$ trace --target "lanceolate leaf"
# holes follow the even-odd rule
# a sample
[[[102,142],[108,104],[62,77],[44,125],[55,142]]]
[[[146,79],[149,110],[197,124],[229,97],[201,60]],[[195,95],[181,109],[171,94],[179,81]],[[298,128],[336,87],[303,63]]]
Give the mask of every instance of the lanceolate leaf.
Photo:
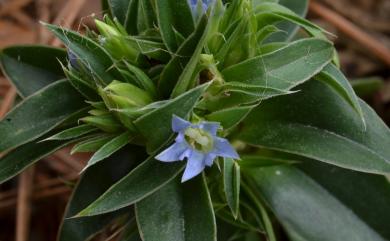
[[[206,116],[206,119],[210,121],[219,122],[224,129],[228,129],[233,127],[240,123],[249,113],[255,106],[245,106],[243,107],[235,107],[214,112]]]
[[[25,144],[15,149],[8,153],[4,156],[0,158],[0,183],[4,182],[15,176],[31,165],[40,160],[40,159],[73,142],[68,140],[66,141],[47,141],[38,143],[35,141]]]
[[[87,124],[85,124],[65,130],[46,139],[49,140],[67,140],[79,137],[86,134],[90,133],[97,130],[97,128]]]
[[[44,87],[64,77],[60,62],[66,62],[66,52],[62,49],[40,46],[15,46],[3,49],[0,56],[0,60],[3,71],[16,88],[18,92],[22,97],[26,97],[34,93]]]
[[[228,111],[230,107],[232,109],[238,106],[247,104],[251,104],[255,105],[262,100],[268,99],[275,96],[292,94],[293,92],[286,90],[282,90],[269,87],[265,86],[249,84],[237,83],[229,82],[225,85],[228,87],[222,89],[222,91],[215,96],[213,96],[210,98],[205,98],[201,101],[202,107],[206,108],[212,111]],[[234,119],[230,119],[230,121],[234,121]],[[238,115],[233,118],[239,117]]]
[[[157,25],[156,13],[154,7],[154,1],[148,0],[138,0],[138,5],[137,22],[137,26],[138,32],[143,32],[153,28]],[[132,25],[135,23],[128,23]]]
[[[64,29],[58,26],[47,24],[43,24],[51,31],[64,43],[66,47],[70,49],[87,68],[96,75],[95,77],[99,79],[104,83],[101,84],[108,84],[114,80],[123,80],[122,76],[118,70],[114,67],[114,63],[109,55],[105,50],[92,40],[75,32],[70,30]]]
[[[169,61],[171,57],[171,56],[166,49],[166,47],[163,43],[155,41],[144,39],[141,37],[128,36],[127,39],[127,43],[142,53],[150,58],[158,60],[164,62],[164,63]]]
[[[102,135],[98,135],[81,142],[80,142],[75,145],[74,146],[71,151],[71,154],[79,152],[94,152],[98,150],[104,145],[112,140],[115,136],[113,135],[108,134],[104,134]]]
[[[313,80],[302,86],[302,91],[290,96],[283,96],[265,101],[255,110],[250,114],[244,124],[244,128],[240,131],[239,138],[248,143],[300,155],[342,167],[359,171],[378,174],[390,174],[390,132],[386,126],[370,107],[360,101],[367,124],[365,130],[359,116],[349,104],[326,84]]]
[[[197,102],[200,97],[208,86],[208,84],[203,85],[189,91],[182,95],[177,97],[161,107],[141,117],[135,121],[135,124],[138,129],[148,141],[148,150],[153,151],[160,147],[168,141],[172,134],[171,125],[173,115],[176,115],[182,118],[186,118],[193,108]],[[158,125],[156,125],[156,120],[158,120]]]
[[[132,1],[133,0],[109,0],[108,3],[114,17],[117,18],[120,23],[124,25],[126,20],[127,14],[127,12]]]
[[[205,178],[201,175],[183,185],[177,177],[158,191],[146,198],[136,204],[136,213],[141,235],[144,241],[216,241],[216,224],[212,205]]]
[[[344,203],[314,180],[295,168],[290,166],[277,166],[265,168],[248,170],[262,195],[283,225],[287,230],[290,236],[295,240],[306,241],[319,239],[325,241],[336,241],[349,240],[364,241],[368,240],[373,241],[381,241],[385,240]],[[331,182],[332,176],[331,174],[325,178]],[[340,189],[342,189],[343,184],[340,184]],[[370,188],[375,188],[375,186],[370,186]],[[378,197],[377,192],[374,196]]]
[[[136,35],[138,32],[137,26],[138,16],[138,11],[140,4],[139,5],[139,0],[130,0],[127,10],[125,21],[123,25],[124,25],[127,31],[130,35]]]
[[[358,98],[355,93],[349,82],[342,73],[341,71],[336,68],[333,64],[329,64],[314,78],[325,83],[329,85],[343,97],[357,112],[360,116],[365,125],[365,122],[361,106],[360,106]]]
[[[222,73],[226,81],[230,81],[241,82],[249,84],[258,85],[283,90],[288,90],[299,84],[304,82],[312,77],[331,61],[333,54],[333,47],[331,43],[327,41],[318,39],[304,39],[292,43],[281,49],[271,53],[253,58],[225,69]]]
[[[169,97],[183,70],[190,60],[191,57],[194,53],[204,33],[207,23],[206,18],[203,18],[198,24],[195,31],[186,39],[166,66],[163,71],[160,78],[159,84],[159,88],[161,95],[165,97]]]
[[[85,241],[94,234],[98,232],[112,221],[116,217],[127,212],[127,210],[121,210],[108,214],[91,217],[68,219],[75,215],[103,193],[112,185],[132,169],[132,167],[146,156],[142,148],[131,146],[121,150],[110,157],[95,165],[87,170],[80,179],[69,203],[59,232],[58,241]]]
[[[390,222],[390,206],[386,204],[390,203],[390,183],[384,176],[368,174],[352,171],[317,162],[307,161],[297,167],[314,180],[350,209],[362,220],[371,227],[386,240],[390,239],[390,231],[387,224]]]
[[[91,216],[111,212],[131,205],[141,200],[158,190],[179,174],[183,170],[184,166],[182,163],[171,163],[169,164],[160,162],[151,157],[150,157],[127,175],[115,184],[95,201],[77,215],[80,217],[85,216]]]
[[[240,185],[240,168],[239,166],[233,159],[229,158],[225,158],[224,161],[223,178],[224,176],[224,190],[226,197],[227,202],[235,218],[237,218],[238,214],[239,203]]]
[[[294,37],[294,36],[298,29],[298,26],[293,23],[286,21],[284,21],[280,23],[277,23],[277,26],[281,31],[277,33],[272,35],[268,41],[269,42],[279,42],[289,40]],[[282,0],[279,2],[282,6],[283,5],[291,10],[297,14],[298,16],[305,17],[308,7],[308,0]]]
[[[220,15],[222,11],[221,1],[217,1],[212,4],[210,15],[207,19],[205,14],[200,22],[206,21],[208,25],[206,25],[203,33],[193,53],[191,53],[191,57],[180,76],[172,92],[171,97],[176,97],[180,95],[196,84],[196,74],[197,76],[196,68],[199,62],[202,51],[213,29],[217,27]]]
[[[105,144],[97,151],[94,154],[88,162],[87,166],[83,169],[85,170],[89,168],[97,163],[102,160],[108,157],[129,143],[131,139],[130,134],[131,133],[126,132],[114,138],[110,141]]]
[[[54,83],[27,98],[12,111],[4,117],[4,118],[0,123],[0,134],[1,138],[0,143],[0,152],[2,152],[18,146],[40,137],[54,128],[71,115],[86,106],[83,99],[75,89],[65,80]]]
[[[189,6],[187,0],[166,0],[164,1],[156,1],[156,5],[158,21],[162,37],[169,50],[172,52],[176,51],[178,46],[176,40],[175,34],[175,30],[177,31],[185,37],[189,35],[193,32],[194,28],[194,23],[191,11]]]
[[[276,23],[283,20],[287,20],[288,22],[296,24],[300,26],[308,32],[312,36],[321,38],[326,39],[325,35],[323,34],[324,30],[307,20],[298,15],[289,9],[278,4],[274,3],[265,3],[259,5],[256,10],[257,14],[258,27],[265,27],[268,25]]]

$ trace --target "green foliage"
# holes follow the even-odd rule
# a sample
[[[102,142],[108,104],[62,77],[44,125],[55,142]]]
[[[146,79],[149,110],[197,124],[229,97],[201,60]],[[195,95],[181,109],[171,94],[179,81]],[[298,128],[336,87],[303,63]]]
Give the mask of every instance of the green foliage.
[[[248,116],[245,127],[240,133],[238,138],[248,143],[304,156],[346,168],[370,173],[385,174],[390,173],[390,155],[388,147],[390,143],[390,131],[385,125],[366,104],[360,101],[367,124],[366,129],[361,121],[360,117],[350,106],[346,101],[327,85],[317,81],[311,81],[300,87],[301,91],[293,95],[276,98],[265,102]]]
[[[91,216],[111,212],[131,205],[139,201],[158,190],[174,178],[182,171],[183,167],[181,163],[177,164],[177,163],[170,165],[164,165],[153,158],[149,158],[116,183],[108,190],[91,204],[76,216]]]
[[[373,110],[357,97],[349,82],[336,65],[335,49],[322,29],[304,18],[308,1],[245,0],[198,2],[193,6],[188,0],[105,0],[101,3],[106,14],[102,20],[95,20],[97,31],[88,30],[85,35],[50,24],[43,24],[64,43],[66,50],[39,46],[17,46],[3,49],[0,56],[2,69],[24,99],[0,123],[0,183],[5,182],[42,158],[67,145],[74,144],[72,152],[92,152],[92,156],[84,170],[67,208],[58,241],[88,241],[104,228],[119,227],[120,241],[183,241],[242,240],[246,241],[275,240],[389,240],[389,183],[385,176],[390,174],[390,131]],[[199,145],[211,147],[214,152],[202,150],[201,157],[213,157],[201,174],[182,184],[179,178],[184,170],[198,168],[199,160],[192,156]],[[182,123],[171,123],[174,115],[200,126],[198,132],[193,133]],[[180,153],[169,152],[173,160],[157,161],[166,148],[181,149]],[[241,158],[219,158],[226,152],[229,142]],[[299,39],[295,34],[300,27],[311,37]],[[216,133],[206,129],[216,126],[208,122],[218,122],[220,126]],[[361,86],[355,87],[361,93],[365,93]]]
[[[205,240],[216,241],[216,226],[215,219],[209,192],[207,188],[206,181],[203,176],[199,176],[185,184],[181,184],[179,179],[174,179],[162,188],[156,192],[136,204],[136,212],[141,236],[146,240],[167,240],[178,241]]]
[[[78,111],[85,106],[82,98],[72,87],[67,80],[63,80],[54,83],[27,98],[9,113],[4,118],[0,123],[0,135],[2,138],[0,141],[0,151],[2,152],[19,146],[40,137],[62,123],[70,115]]]
[[[318,237],[328,240],[385,240],[379,234],[355,213],[344,204],[345,199],[339,199],[337,195],[332,193],[332,189],[326,189],[321,182],[318,183],[309,176],[293,167],[285,166],[275,166],[266,168],[249,170],[249,172],[255,184],[282,224],[286,229],[290,237],[294,240],[314,240]],[[375,188],[388,197],[388,187],[384,193],[381,185],[388,186],[388,182],[383,179],[381,184],[376,187],[370,185],[370,188]],[[334,174],[329,172],[326,178],[325,182],[338,182],[338,173]],[[361,187],[351,179],[347,182],[353,182],[356,194],[362,191]],[[360,194],[359,196],[370,202],[381,203],[381,200],[369,201],[371,197]],[[377,213],[377,218],[384,217],[382,213]],[[360,212],[368,206],[359,209]],[[367,181],[374,180],[369,177]],[[354,199],[358,197],[353,193]],[[343,181],[340,185],[345,185]]]
[[[62,49],[53,48],[44,46],[13,46],[2,50],[0,57],[1,64],[3,71],[16,88],[18,92],[22,97],[26,97],[34,93],[47,85],[64,78],[64,74],[61,67],[60,63],[64,63],[66,60],[66,52]]]
[[[82,241],[87,239],[97,233],[116,218],[127,213],[132,217],[130,209],[121,210],[113,213],[91,217],[71,219],[70,218],[75,215],[104,192],[119,179],[127,174],[140,159],[144,158],[145,154],[140,148],[133,147],[129,147],[128,150],[121,150],[114,155],[88,169],[81,177],[76,186],[66,211],[60,230],[58,238],[59,241]],[[112,161],[116,161],[116,165],[112,165]]]

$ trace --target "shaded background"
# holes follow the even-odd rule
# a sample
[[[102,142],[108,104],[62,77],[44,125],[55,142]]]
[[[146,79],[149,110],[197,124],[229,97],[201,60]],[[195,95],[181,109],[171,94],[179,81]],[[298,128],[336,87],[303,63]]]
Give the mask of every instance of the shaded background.
[[[340,56],[341,67],[348,77],[359,95],[367,101],[388,124],[390,123],[390,0],[317,0],[311,1],[308,17],[335,35],[330,37],[335,44]],[[0,186],[0,241],[9,241],[13,240],[22,241],[54,241],[65,207],[73,186],[86,160],[85,156],[69,156],[67,148],[55,153],[21,175]],[[79,30],[83,24],[91,26],[93,17],[101,15],[100,0],[0,0],[0,49],[10,45],[21,44],[49,44],[55,46],[61,46],[59,41],[54,39],[52,35],[39,25],[38,20],[53,23]],[[0,119],[18,100],[15,91],[0,72]],[[108,240],[109,232],[100,235],[96,240]]]

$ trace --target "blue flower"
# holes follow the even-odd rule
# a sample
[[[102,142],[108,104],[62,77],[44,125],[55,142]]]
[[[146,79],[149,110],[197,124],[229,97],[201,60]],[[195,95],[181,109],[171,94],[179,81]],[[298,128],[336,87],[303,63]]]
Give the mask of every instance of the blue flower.
[[[175,143],[155,157],[158,161],[167,162],[182,161],[187,158],[187,164],[182,179],[182,183],[196,176],[202,172],[206,166],[212,166],[213,162],[216,157],[222,157],[239,159],[239,156],[235,150],[226,139],[217,136],[217,131],[220,126],[219,123],[213,122],[202,122],[198,124],[194,124],[176,116],[173,116],[172,121],[172,130],[178,134],[175,140]]]
[[[203,11],[202,13],[205,13],[213,1],[214,0],[188,0],[192,11],[196,16],[198,14],[196,14],[198,10],[198,3],[199,1],[199,5],[200,3]]]

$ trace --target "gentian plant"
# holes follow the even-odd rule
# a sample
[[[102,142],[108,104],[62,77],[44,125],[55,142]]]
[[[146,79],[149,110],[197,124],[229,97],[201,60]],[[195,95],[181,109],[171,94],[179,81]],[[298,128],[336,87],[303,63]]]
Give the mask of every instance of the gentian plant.
[[[72,145],[72,152],[93,152],[92,156],[82,173],[65,213],[58,241],[87,241],[103,229],[116,227],[117,240],[176,241],[290,240],[295,241],[373,241],[390,239],[390,188],[386,177],[390,172],[390,133],[388,128],[368,105],[358,98],[338,67],[337,54],[325,31],[304,18],[308,2],[301,0],[278,1],[256,0],[107,0],[103,2],[106,14],[102,20],[96,20],[97,31],[88,29],[82,34],[57,26],[43,23],[67,47],[63,49],[40,46],[17,46],[4,49],[1,55],[1,64],[4,72],[12,82],[23,100],[0,123],[0,181],[5,182],[42,158],[63,147]],[[304,30],[296,36],[297,28]]]

